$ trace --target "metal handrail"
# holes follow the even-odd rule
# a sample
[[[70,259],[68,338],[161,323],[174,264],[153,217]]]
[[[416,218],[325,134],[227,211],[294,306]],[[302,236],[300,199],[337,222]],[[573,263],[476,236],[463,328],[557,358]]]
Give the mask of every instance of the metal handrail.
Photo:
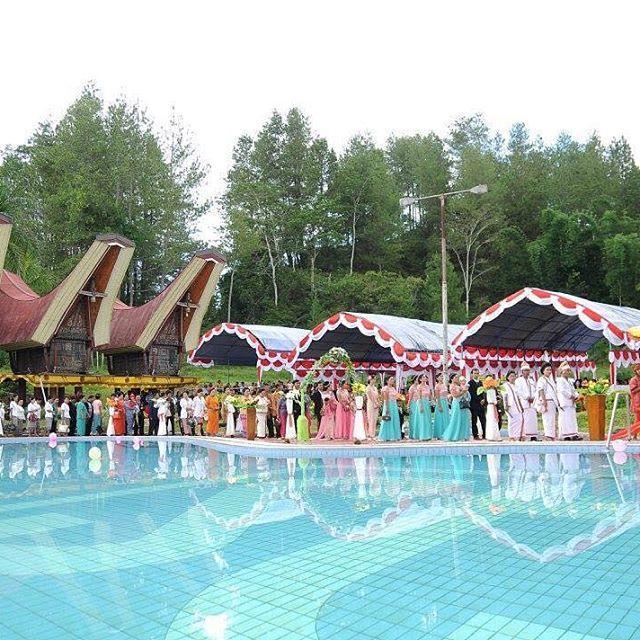
[[[626,422],[629,423],[629,402],[628,387],[624,386],[618,386],[611,389],[610,393],[614,393],[614,401],[608,429],[606,444],[607,449],[609,448],[611,441],[612,433],[619,401],[621,395],[625,395],[626,413],[627,418]],[[627,439],[631,440],[631,433],[630,428],[628,428]]]

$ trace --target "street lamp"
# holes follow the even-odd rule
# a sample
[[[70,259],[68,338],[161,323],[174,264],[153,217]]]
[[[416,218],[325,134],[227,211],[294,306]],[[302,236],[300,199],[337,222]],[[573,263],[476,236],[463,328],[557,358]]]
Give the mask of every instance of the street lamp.
[[[420,197],[414,197],[408,196],[400,199],[400,205],[404,208],[409,207],[424,200],[433,199],[439,199],[440,203],[440,224],[441,246],[441,273],[442,285],[441,289],[442,297],[443,357],[443,381],[446,385],[448,374],[448,357],[449,353],[448,336],[448,305],[447,282],[447,261],[446,238],[445,213],[445,202],[447,197],[468,193],[479,195],[487,193],[488,189],[487,184],[480,184],[471,188],[463,190],[449,192]]]

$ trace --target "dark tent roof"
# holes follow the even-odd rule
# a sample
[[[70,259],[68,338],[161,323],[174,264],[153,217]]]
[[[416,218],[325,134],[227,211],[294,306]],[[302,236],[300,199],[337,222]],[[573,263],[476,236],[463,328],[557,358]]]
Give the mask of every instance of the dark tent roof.
[[[628,333],[629,328],[640,325],[640,310],[595,302],[571,295],[534,288],[524,288],[487,309],[473,320],[454,338],[453,346],[497,347],[521,349],[586,351],[604,336],[613,345],[626,345],[635,349],[635,341]]]
[[[227,365],[248,365],[255,366],[259,358],[291,353],[303,337],[307,334],[307,330],[278,326],[224,323],[212,328],[203,335],[198,346],[189,356],[189,362],[200,366]]]

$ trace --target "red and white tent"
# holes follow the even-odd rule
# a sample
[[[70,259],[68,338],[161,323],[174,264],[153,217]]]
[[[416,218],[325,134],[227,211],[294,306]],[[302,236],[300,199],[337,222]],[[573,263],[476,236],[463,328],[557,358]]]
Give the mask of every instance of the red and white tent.
[[[292,369],[296,377],[303,378],[314,362],[333,347],[341,347],[348,352],[357,370],[368,373],[395,373],[398,379],[422,372],[432,374],[443,365],[442,346],[442,324],[420,320],[387,315],[355,312],[340,312],[320,323],[304,336],[295,350],[292,359]],[[317,381],[341,380],[347,374],[344,370],[328,368],[315,374]],[[453,336],[462,329],[462,325],[451,325],[450,330]],[[457,368],[456,363],[450,358],[450,368]]]
[[[556,361],[567,361],[577,372],[587,370],[595,372],[595,364],[588,360],[587,350],[603,337],[613,346],[625,346],[635,351],[639,345],[629,332],[631,328],[640,325],[640,310],[590,301],[576,296],[534,288],[524,288],[490,307],[474,319],[453,339],[452,346],[462,359],[472,353],[482,356],[484,350],[493,354],[494,362],[506,363],[508,354],[515,352],[515,357],[531,362]]]
[[[255,365],[260,370],[273,370],[278,371],[290,369],[293,351],[303,336],[307,334],[307,330],[279,326],[223,323],[212,328],[204,334],[195,350],[191,352],[188,358],[189,363],[205,367],[220,365]]]
[[[412,369],[425,369],[442,366],[442,324],[388,315],[351,312],[340,312],[320,323],[302,338],[294,353],[293,361],[304,359],[316,359],[333,347],[342,347],[347,351],[353,361],[375,363],[393,363],[407,366]],[[453,336],[463,329],[463,325],[451,325],[449,330]]]

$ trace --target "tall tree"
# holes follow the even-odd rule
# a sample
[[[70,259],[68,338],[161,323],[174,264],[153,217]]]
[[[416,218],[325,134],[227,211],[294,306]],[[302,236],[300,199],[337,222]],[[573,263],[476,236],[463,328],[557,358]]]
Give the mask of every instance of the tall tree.
[[[448,199],[448,220],[449,246],[460,273],[464,291],[465,315],[469,315],[473,290],[478,281],[496,268],[492,247],[504,221],[500,205],[500,193],[494,190],[499,178],[499,160],[496,152],[499,142],[490,138],[488,128],[482,119],[476,117],[455,123],[450,133],[449,143],[455,167],[455,179],[452,190],[463,190],[479,184],[492,185],[487,194],[477,196],[472,194]]]
[[[387,160],[399,191],[404,196],[422,197],[449,191],[451,176],[451,162],[445,148],[444,140],[432,132],[425,136],[419,135],[400,137],[392,137],[388,140],[386,150]],[[405,218],[400,245],[400,257],[402,271],[414,275],[421,275],[423,263],[415,258],[426,254],[432,238],[438,229],[439,208],[437,200],[429,199],[404,210]]]
[[[291,109],[285,118],[275,111],[254,140],[246,135],[241,138],[234,149],[233,164],[227,178],[227,187],[222,200],[233,253],[243,258],[264,254],[268,260],[274,307],[279,305],[279,271],[283,268],[295,270],[310,264],[313,284],[318,256],[325,244],[332,241],[331,233],[324,233],[332,218],[328,192],[336,158],[324,139],[314,136],[306,118],[298,109]]]
[[[497,181],[491,184],[492,191],[497,193],[506,223],[521,230],[526,239],[534,239],[539,232],[538,224],[540,211],[548,206],[550,196],[549,191],[550,165],[549,154],[540,138],[532,140],[524,123],[517,123],[510,129],[507,145],[507,153],[500,163],[500,169]]]
[[[397,248],[397,234],[399,226],[399,193],[385,160],[383,151],[376,147],[370,136],[357,135],[351,139],[344,154],[340,157],[333,184],[332,194],[334,206],[341,216],[344,224],[344,232],[350,243],[349,274],[353,273],[355,268],[362,269],[382,269],[386,262],[391,260]]]

